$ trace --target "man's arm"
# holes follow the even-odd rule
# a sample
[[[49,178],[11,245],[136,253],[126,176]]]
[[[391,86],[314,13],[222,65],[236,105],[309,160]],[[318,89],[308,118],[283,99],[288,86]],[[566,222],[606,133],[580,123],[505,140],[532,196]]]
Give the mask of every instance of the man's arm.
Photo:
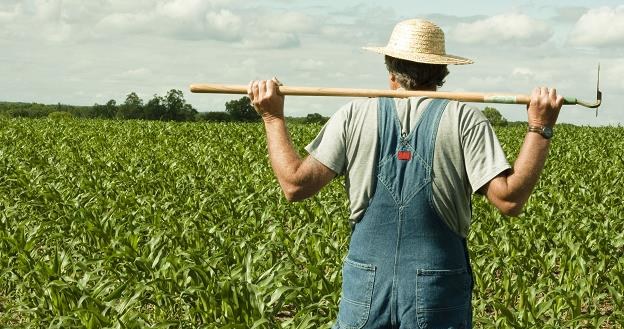
[[[255,109],[262,117],[266,132],[269,155],[271,165],[286,198],[290,201],[299,201],[312,196],[333,179],[337,175],[333,171],[309,155],[303,160],[298,155],[291,141],[287,128],[283,112],[284,102],[284,96],[279,94],[276,82],[272,80],[266,81],[251,81],[248,88],[248,94]]]
[[[520,214],[535,186],[544,167],[551,142],[537,133],[529,132],[526,136],[517,158],[512,169],[496,177],[479,190],[495,206],[505,215],[516,216]],[[531,101],[528,107],[528,123],[532,126],[554,127],[563,101],[562,96],[558,96],[555,89],[537,88],[532,91]]]

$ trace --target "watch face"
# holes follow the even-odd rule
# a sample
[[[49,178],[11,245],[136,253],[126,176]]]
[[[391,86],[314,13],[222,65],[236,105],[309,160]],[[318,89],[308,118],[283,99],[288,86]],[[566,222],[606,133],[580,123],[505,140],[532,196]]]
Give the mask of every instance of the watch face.
[[[552,138],[553,134],[553,129],[550,127],[544,127],[542,131],[542,135],[546,138],[548,139]]]

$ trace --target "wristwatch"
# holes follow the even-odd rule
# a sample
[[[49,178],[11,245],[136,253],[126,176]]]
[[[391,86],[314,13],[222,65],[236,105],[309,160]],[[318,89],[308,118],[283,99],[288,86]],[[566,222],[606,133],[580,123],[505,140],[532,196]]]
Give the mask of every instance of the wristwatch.
[[[538,133],[546,139],[548,140],[552,138],[554,133],[553,128],[544,126],[529,126],[528,128],[528,132],[534,132]]]

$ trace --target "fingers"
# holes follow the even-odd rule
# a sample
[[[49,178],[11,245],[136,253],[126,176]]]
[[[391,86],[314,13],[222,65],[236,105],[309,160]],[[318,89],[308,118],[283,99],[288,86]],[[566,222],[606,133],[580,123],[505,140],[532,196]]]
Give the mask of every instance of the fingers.
[[[552,88],[549,93],[550,102],[552,107],[552,108],[559,109],[560,109],[563,104],[563,96],[557,94],[557,92],[555,88]]]
[[[247,94],[251,101],[255,100],[254,99],[253,90],[253,88],[255,81],[253,81],[253,80],[249,82],[247,90]]]
[[[551,88],[553,89],[550,89],[548,95],[552,103],[553,102],[554,104],[554,100],[555,101],[557,97],[557,93],[555,88]]]
[[[258,80],[250,81],[247,87],[247,94],[251,102],[251,104],[255,109],[263,118],[274,117],[283,117],[283,112],[284,96],[279,93],[279,80],[274,78],[271,80]]]
[[[267,94],[269,97],[274,95],[275,93],[276,95],[277,86],[276,82],[273,80],[269,80],[266,84],[266,88]]]
[[[556,88],[538,87],[533,89],[531,96],[530,103],[527,108],[528,112],[528,120],[530,125],[543,126],[551,127],[555,124],[561,107],[563,103],[563,97],[557,94]]]

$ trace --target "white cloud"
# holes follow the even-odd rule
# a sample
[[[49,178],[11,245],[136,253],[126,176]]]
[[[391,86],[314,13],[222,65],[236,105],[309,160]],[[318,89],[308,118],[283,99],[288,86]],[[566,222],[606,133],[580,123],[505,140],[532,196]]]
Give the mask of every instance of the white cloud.
[[[267,31],[254,31],[242,41],[241,45],[243,48],[254,49],[266,49],[277,48],[281,49],[288,48],[294,48],[299,47],[300,43],[299,37],[294,33],[275,32]]]
[[[319,23],[319,20],[314,18],[310,15],[300,12],[291,11],[289,12],[278,12],[266,14],[258,20],[258,23],[267,29],[272,31],[285,32],[294,32],[298,33],[305,32],[313,32],[317,27]]]
[[[151,70],[150,70],[146,68],[142,67],[140,68],[132,69],[121,73],[119,76],[121,78],[142,78],[151,74]]]
[[[14,5],[10,6],[0,7],[0,22],[4,22],[7,23],[12,21],[17,17],[18,13],[18,7],[17,5]]]
[[[195,18],[200,17],[202,13],[206,12],[208,5],[205,1],[199,0],[173,0],[171,1],[159,2],[156,7],[157,7],[156,12],[161,15],[165,17],[169,17],[179,19],[191,19]]]
[[[532,80],[535,79],[536,75],[534,71],[533,70],[526,68],[518,67],[513,69],[512,73],[512,77],[518,79]]]
[[[613,47],[624,47],[624,4],[615,8],[607,7],[603,7],[590,10],[579,18],[569,36],[568,40],[570,44],[578,46]]]
[[[114,13],[101,19],[96,25],[95,28],[103,33],[117,32],[126,33],[136,33],[149,31],[149,26],[154,21],[154,17],[150,15],[142,13]]]
[[[521,44],[530,46],[534,45],[536,46],[545,42],[550,39],[553,34],[553,30],[545,23],[522,14],[505,14],[503,15],[494,16],[484,19],[475,21],[471,23],[460,23],[452,30],[450,34],[453,39],[459,42],[470,44],[501,44],[510,43]]]
[[[554,82],[555,78],[552,73],[552,71],[556,71],[565,70],[565,68],[559,68],[555,66],[552,66],[548,69],[532,69],[524,67],[516,67],[512,70],[511,77],[516,80],[522,80],[532,84],[539,83],[550,83]]]
[[[291,66],[296,70],[316,71],[323,68],[326,64],[324,62],[320,60],[310,59],[298,59],[291,62]]]
[[[215,39],[220,40],[234,40],[239,39],[242,27],[242,18],[225,9],[221,9],[220,11],[212,11],[205,14],[207,32]]]

